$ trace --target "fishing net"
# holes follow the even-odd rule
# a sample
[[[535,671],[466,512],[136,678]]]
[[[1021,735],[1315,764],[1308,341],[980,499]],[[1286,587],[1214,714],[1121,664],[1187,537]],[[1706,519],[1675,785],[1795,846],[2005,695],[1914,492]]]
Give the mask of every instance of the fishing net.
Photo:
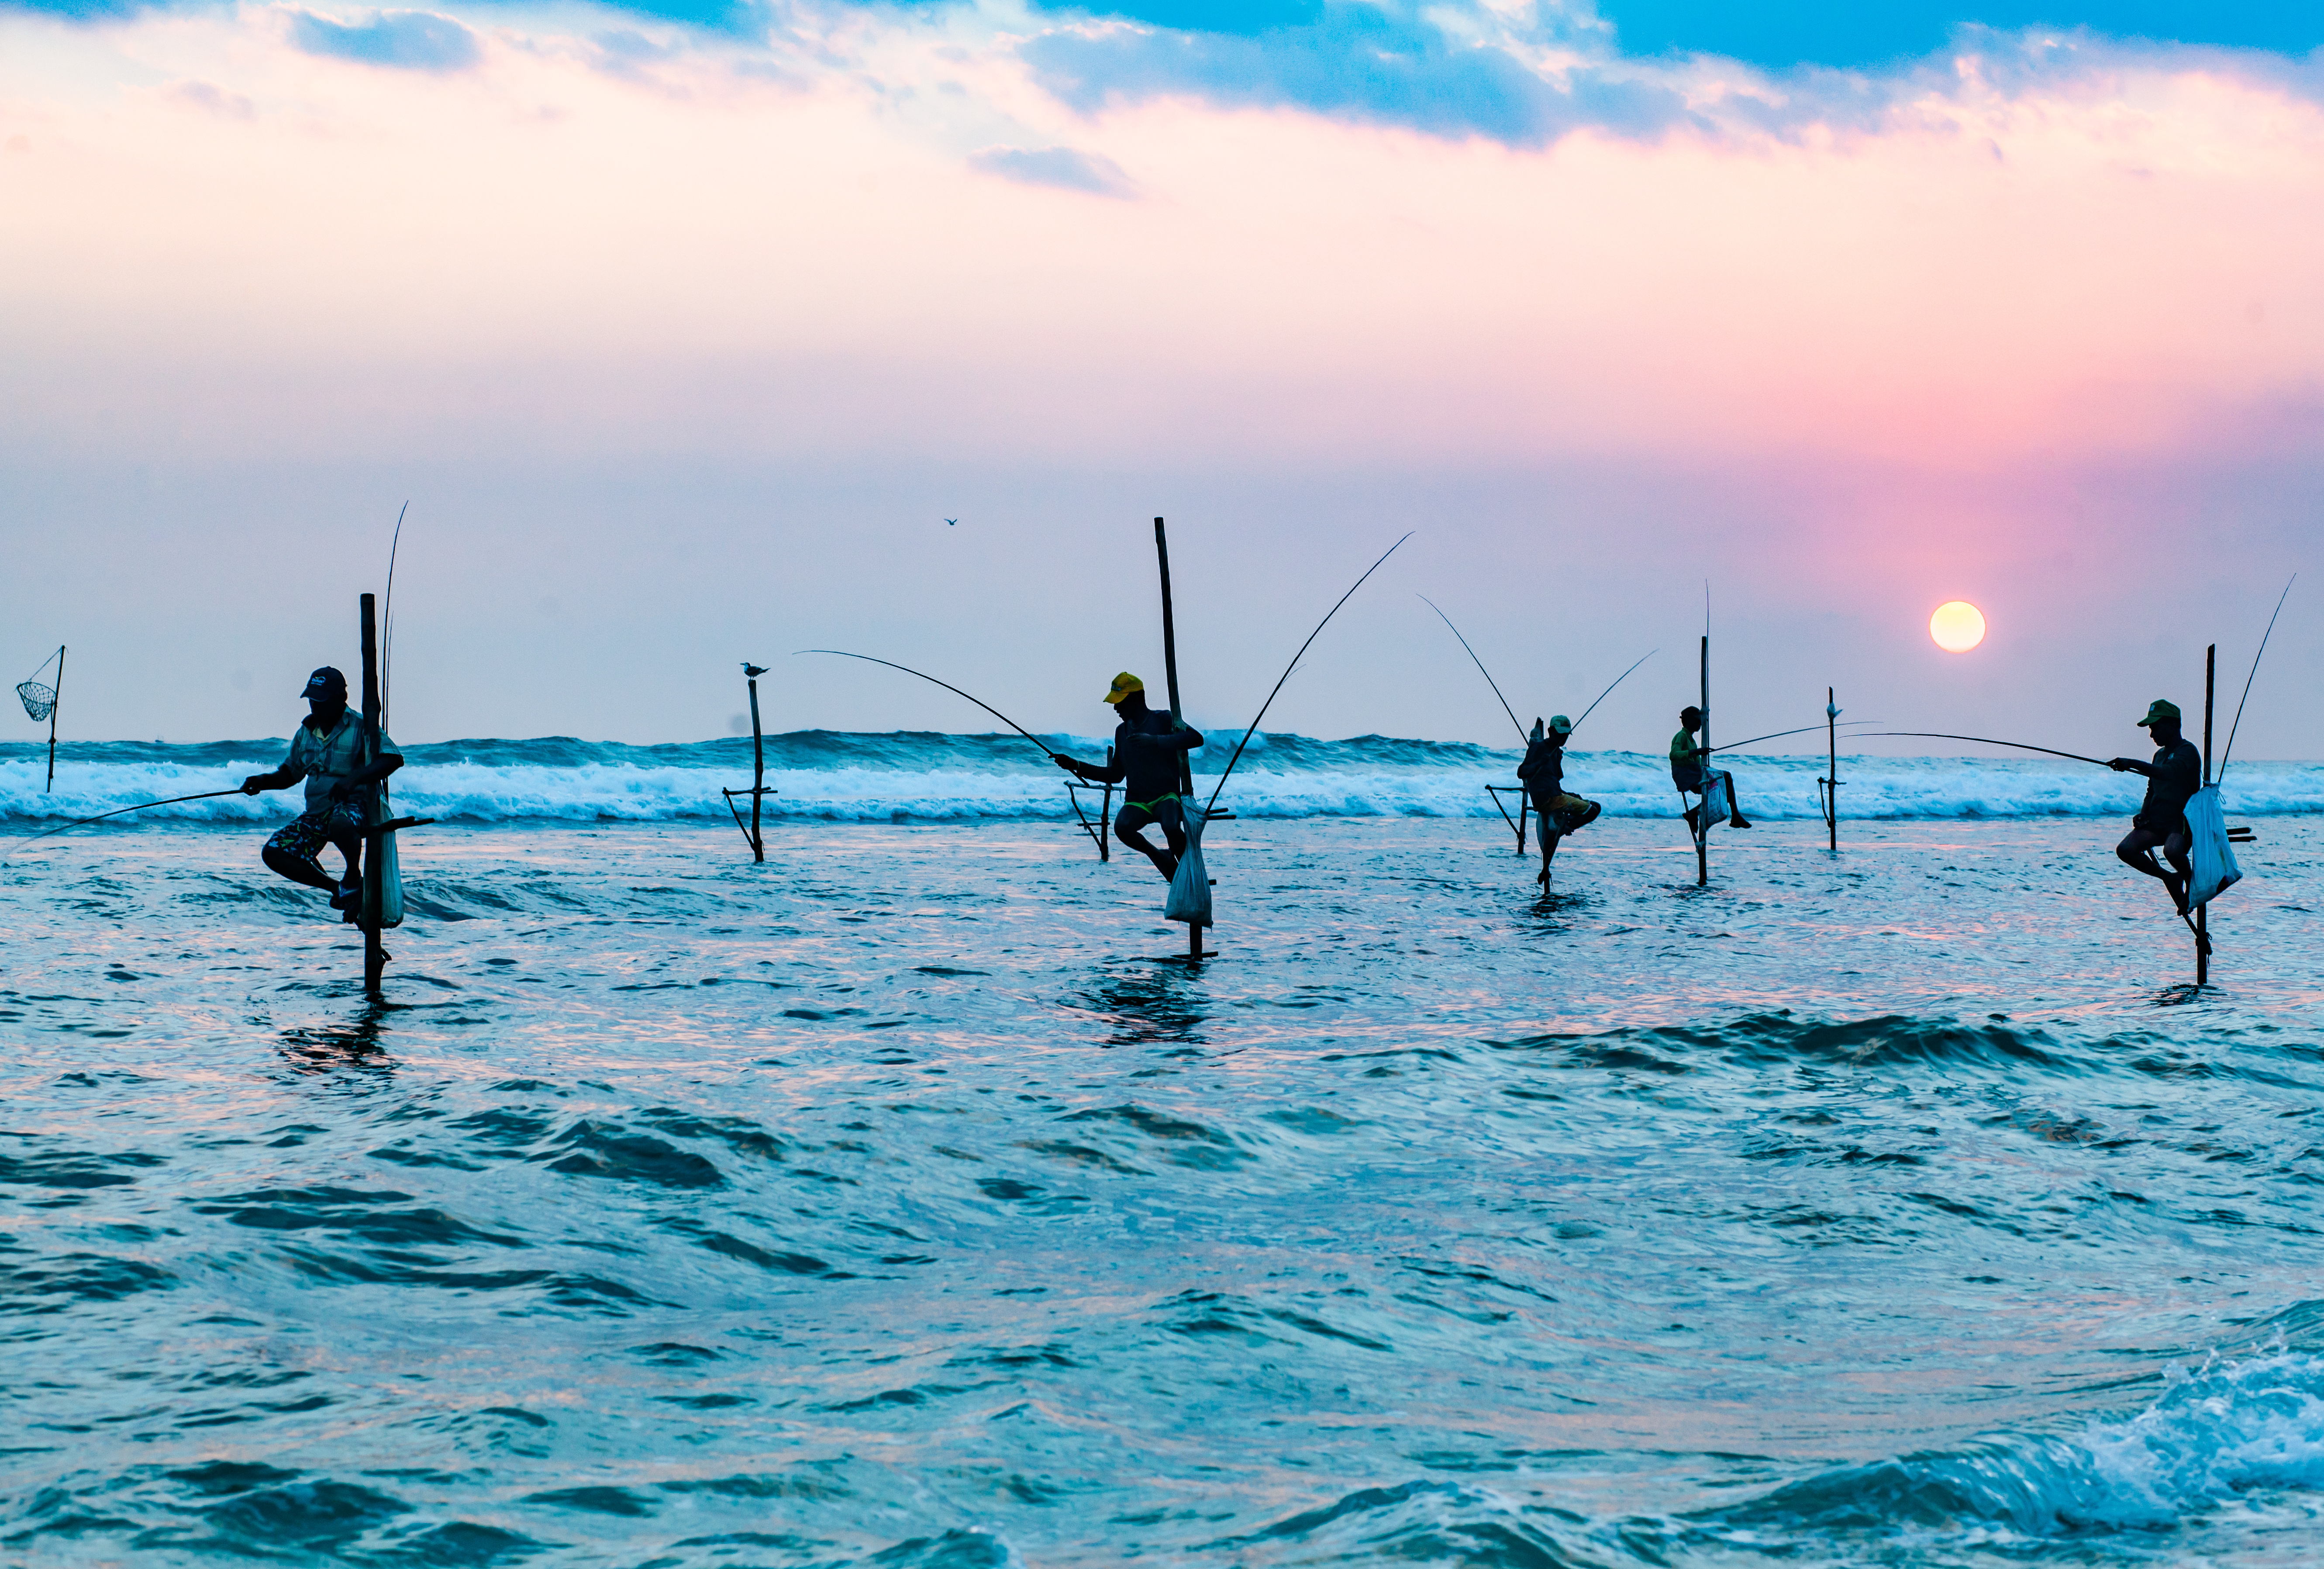
[[[2190,907],[2200,907],[2240,880],[2241,873],[2233,854],[2217,785],[2204,786],[2189,800],[2184,810],[2190,832],[2191,874],[2188,893]]]
[[[36,722],[48,719],[55,708],[58,695],[50,686],[28,679],[16,685],[15,691],[30,718]]]

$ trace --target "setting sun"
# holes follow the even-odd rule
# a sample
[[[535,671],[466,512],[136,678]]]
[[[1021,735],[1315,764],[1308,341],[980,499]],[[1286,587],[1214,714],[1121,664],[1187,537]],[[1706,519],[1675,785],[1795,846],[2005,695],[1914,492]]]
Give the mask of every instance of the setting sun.
[[[1964,601],[1956,600],[1941,605],[1932,614],[1929,624],[1930,635],[1940,648],[1951,652],[1966,652],[1978,647],[1984,639],[1987,629],[1986,618],[1977,607]]]

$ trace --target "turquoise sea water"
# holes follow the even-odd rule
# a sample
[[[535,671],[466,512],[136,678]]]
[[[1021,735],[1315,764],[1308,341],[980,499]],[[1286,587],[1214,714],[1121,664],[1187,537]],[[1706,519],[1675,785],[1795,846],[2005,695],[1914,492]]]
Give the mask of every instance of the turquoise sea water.
[[[409,906],[383,1005],[360,997],[355,936],[255,863],[263,824],[177,823],[51,839],[0,872],[7,1118],[2,1129],[0,1559],[31,1562],[680,1564],[1542,1564],[2310,1563],[2324,1535],[2324,1030],[2318,820],[2267,817],[2218,914],[2215,983],[2195,991],[2185,928],[2109,854],[2118,824],[2080,817],[1849,824],[1839,857],[1802,821],[1715,834],[1711,888],[1669,820],[1606,818],[1568,844],[1545,900],[1497,819],[1248,817],[1213,828],[1217,956],[1189,967],[1155,876],[1048,820],[776,824],[760,867],[730,824],[456,822],[405,836]]]

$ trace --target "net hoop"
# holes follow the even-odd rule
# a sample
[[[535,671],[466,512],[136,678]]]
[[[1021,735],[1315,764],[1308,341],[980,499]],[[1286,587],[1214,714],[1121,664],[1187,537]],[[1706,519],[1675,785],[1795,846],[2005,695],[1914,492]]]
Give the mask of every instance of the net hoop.
[[[47,719],[55,709],[57,695],[50,686],[30,680],[16,685],[15,691],[30,718],[36,722]]]

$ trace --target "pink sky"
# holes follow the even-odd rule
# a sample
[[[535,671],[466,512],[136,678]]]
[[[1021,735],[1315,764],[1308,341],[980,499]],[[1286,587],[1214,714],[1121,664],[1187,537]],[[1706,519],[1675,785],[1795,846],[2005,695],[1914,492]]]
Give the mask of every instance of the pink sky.
[[[1703,118],[1645,137],[1585,127],[1536,147],[1166,95],[1081,115],[1049,95],[1014,51],[1027,23],[1005,11],[844,14],[786,53],[661,31],[665,58],[615,60],[592,12],[462,12],[480,47],[466,69],[401,70],[301,51],[291,11],[254,6],[87,27],[0,11],[0,513],[23,564],[0,588],[19,664],[72,641],[85,734],[187,738],[283,732],[297,673],[346,647],[354,593],[376,585],[395,506],[412,498],[401,663],[405,739],[562,732],[655,741],[724,733],[733,660],[827,643],[938,665],[1036,725],[1095,730],[1104,675],[1152,659],[1149,516],[1174,517],[1198,718],[1242,718],[1316,614],[1397,532],[1421,530],[1277,708],[1286,729],[1493,739],[1506,721],[1413,589],[1447,605],[1524,706],[1570,707],[1650,645],[1665,649],[1600,744],[1659,745],[1711,578],[1738,723],[1782,722],[1833,681],[1889,721],[2125,749],[2151,687],[2189,699],[2206,640],[2239,672],[2274,595],[2315,541],[2324,362],[2324,109],[2282,77],[2212,51],[2116,55],[2002,76],[1971,55],[1888,85],[1886,107],[1840,126],[1794,103],[1780,135],[1749,130],[1736,98],[1796,91],[1711,61],[1659,69]],[[791,661],[771,685],[776,725],[982,727],[942,695]],[[2289,679],[2246,722],[2249,755],[2315,755],[2318,699]],[[1928,645],[1927,611],[1953,596],[1983,605],[1994,636],[1959,659]],[[2271,662],[2311,670],[2324,648],[2296,594]]]

